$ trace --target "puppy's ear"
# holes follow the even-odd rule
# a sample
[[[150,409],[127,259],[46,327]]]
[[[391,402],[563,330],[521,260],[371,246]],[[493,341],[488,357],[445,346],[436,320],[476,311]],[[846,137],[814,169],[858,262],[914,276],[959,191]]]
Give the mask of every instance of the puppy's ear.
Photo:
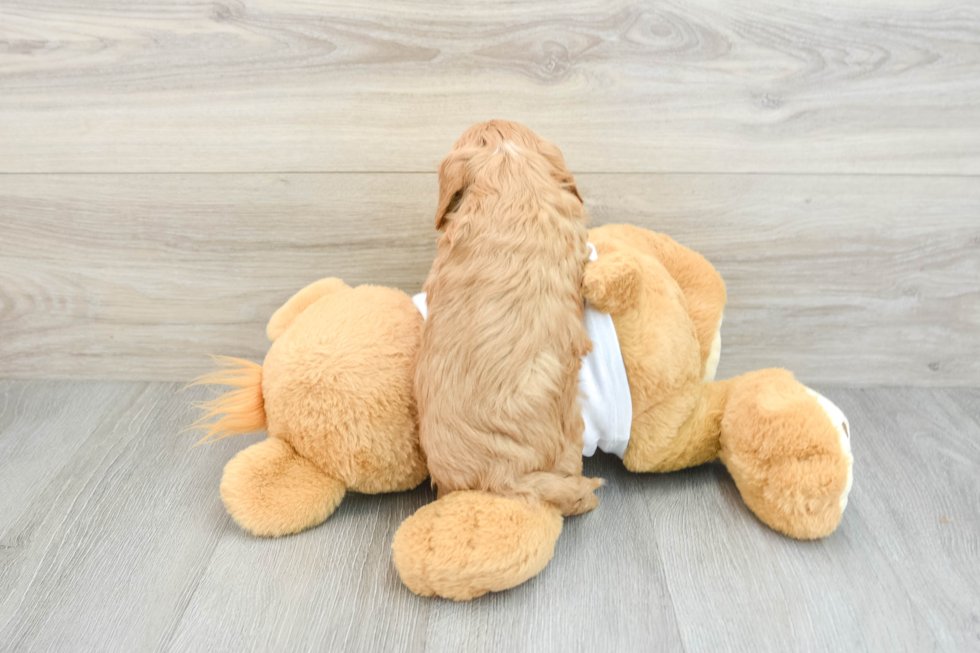
[[[563,188],[574,195],[584,206],[584,201],[581,197],[577,188],[577,186],[572,178],[570,178],[562,184]]]
[[[440,231],[445,227],[447,214],[456,210],[462,198],[464,184],[463,163],[459,155],[455,152],[449,154],[441,163],[439,169],[439,197],[435,219],[435,228]]]
[[[551,173],[553,178],[566,190],[574,195],[580,202],[584,204],[580,194],[575,183],[574,178],[568,170],[563,156],[560,150],[552,143],[544,139],[539,139],[538,146],[538,150],[548,161],[552,167]]]

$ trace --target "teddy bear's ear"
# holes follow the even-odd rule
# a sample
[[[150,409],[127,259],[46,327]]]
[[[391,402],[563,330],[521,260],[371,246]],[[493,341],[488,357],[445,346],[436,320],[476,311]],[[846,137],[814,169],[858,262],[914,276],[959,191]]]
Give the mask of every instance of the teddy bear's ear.
[[[442,230],[446,225],[446,216],[456,210],[462,198],[464,186],[464,163],[459,152],[451,152],[442,162],[439,167],[439,199],[435,219],[435,226],[437,230]]]

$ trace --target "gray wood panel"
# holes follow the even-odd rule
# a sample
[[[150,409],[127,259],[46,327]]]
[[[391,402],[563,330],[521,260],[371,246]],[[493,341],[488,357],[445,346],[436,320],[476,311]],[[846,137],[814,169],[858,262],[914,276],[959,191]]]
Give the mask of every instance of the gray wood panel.
[[[722,330],[720,379],[763,367],[786,367],[806,382],[833,385],[977,385],[980,381],[980,179],[961,178],[759,175],[659,175],[655,176],[603,175],[583,180],[596,223],[625,222],[664,232],[706,256],[725,278],[729,297]]]
[[[932,630],[934,650],[971,650],[980,646],[980,463],[980,427],[944,389],[865,389],[851,392],[827,393],[848,415],[858,415],[865,425],[872,425],[862,446],[861,425],[853,425],[855,455],[874,461],[854,483],[861,482],[862,494],[875,499],[861,501],[854,507],[866,522],[882,556],[899,576],[910,600]],[[980,406],[973,402],[970,412],[976,414]]]
[[[980,532],[976,507],[980,498],[980,427],[972,416],[980,412],[978,390],[817,388],[844,409],[850,418],[856,462],[854,487],[843,523],[831,537],[817,542],[797,542],[770,532],[743,506],[727,473],[717,464],[666,475],[630,475],[615,457],[586,460],[586,472],[607,478],[598,510],[567,521],[553,560],[541,575],[514,590],[459,604],[415,597],[401,585],[391,563],[390,542],[398,523],[433,496],[428,488],[382,497],[350,495],[326,524],[297,536],[276,540],[253,539],[240,532],[223,512],[217,492],[221,466],[235,452],[260,436],[247,436],[189,450],[194,435],[179,432],[194,415],[187,403],[202,396],[200,389],[176,395],[174,386],[82,382],[3,384],[4,396],[17,397],[15,420],[0,412],[0,448],[24,434],[10,425],[36,420],[39,443],[61,443],[79,431],[58,412],[46,413],[45,397],[60,397],[71,407],[83,399],[107,416],[5,529],[0,529],[0,651],[199,651],[285,650],[540,651],[588,650],[867,651],[972,650],[980,639],[980,568],[976,563]],[[34,473],[19,467],[3,469],[4,476]],[[7,518],[12,505],[3,501],[0,516]]]
[[[44,425],[32,436],[54,449],[75,435],[81,440],[74,454],[24,506],[9,503],[4,495],[0,508],[5,526],[0,532],[0,651],[148,651],[165,642],[188,604],[222,531],[229,527],[216,489],[224,462],[248,439],[192,450],[193,435],[177,436],[193,416],[189,402],[204,397],[199,389],[177,395],[174,385],[134,385],[122,393],[117,384],[97,384],[93,388],[105,397],[92,397],[93,385],[61,384],[47,396],[70,395],[78,425],[91,418],[78,402],[88,400],[94,412],[109,399],[112,413],[90,434],[43,408],[33,408]],[[15,428],[0,431],[0,444],[26,437]],[[3,471],[18,478],[30,472],[28,466]]]
[[[418,291],[434,255],[433,200],[436,194],[435,174],[253,175],[0,175],[0,378],[111,378],[137,380],[186,380],[210,368],[209,353],[261,360],[267,348],[264,322],[292,293],[320,276],[341,276],[351,284],[374,283]],[[628,222],[667,233],[711,259],[728,282],[730,298],[723,331],[722,377],[772,365],[792,369],[804,380],[838,385],[881,384],[971,385],[980,382],[980,183],[975,178],[758,175],[583,175],[579,182],[595,223]]]
[[[980,453],[977,426],[946,398],[944,390],[908,389],[846,389],[820,387],[849,416],[855,462],[854,485],[842,523],[832,537],[813,542],[794,542],[762,527],[743,504],[728,474],[719,465],[650,480],[680,479],[682,487],[667,486],[661,496],[668,509],[652,503],[676,613],[698,618],[680,620],[687,650],[915,651],[934,650],[969,650],[979,641],[980,575],[976,561],[980,531],[976,511]],[[942,448],[959,453],[959,465],[943,470]],[[956,513],[957,524],[941,521],[945,513]]]
[[[348,497],[331,519],[321,527],[293,538],[259,542],[238,532],[227,533],[216,550],[214,558],[171,642],[176,651],[289,649],[362,651],[393,650],[457,651],[678,650],[681,642],[657,546],[644,520],[633,524],[633,511],[643,512],[643,494],[635,492],[639,478],[626,474],[618,461],[603,461],[598,470],[626,484],[603,489],[604,508],[587,517],[567,519],[553,561],[538,578],[507,593],[490,595],[469,603],[417,599],[401,583],[391,563],[390,544],[398,524],[434,496],[426,487],[401,495]],[[267,615],[262,619],[228,617],[230,609],[238,615]]]
[[[650,3],[622,0],[517,3],[390,0],[340,3],[302,0],[94,2],[90,0],[6,0],[0,8],[0,162],[1,172],[348,171],[429,171],[467,124],[499,116],[524,122],[561,145],[576,171],[603,171],[980,173],[980,12],[976,4],[959,0],[906,0],[900,3],[803,0],[760,4],[701,0]]]
[[[4,532],[30,503],[83,447],[91,433],[104,422],[114,420],[123,406],[143,389],[140,384],[106,383],[83,385],[70,385],[49,381],[14,382],[0,380],[0,497],[2,501],[0,512],[0,533]]]
[[[980,388],[974,387],[965,387],[961,388],[948,388],[946,393],[952,401],[956,402],[959,407],[976,422],[980,425]]]

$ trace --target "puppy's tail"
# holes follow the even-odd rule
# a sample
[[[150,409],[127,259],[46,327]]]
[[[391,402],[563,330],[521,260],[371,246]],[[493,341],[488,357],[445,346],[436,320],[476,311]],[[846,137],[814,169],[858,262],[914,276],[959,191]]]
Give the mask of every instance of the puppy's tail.
[[[579,475],[564,476],[549,472],[533,472],[524,475],[520,480],[521,490],[528,490],[540,500],[556,507],[564,516],[582,514],[591,510],[598,506],[598,499],[593,492],[604,484],[604,480],[600,478],[590,478]]]
[[[266,418],[262,388],[262,366],[253,362],[233,357],[215,356],[215,360],[223,369],[197,377],[187,387],[203,385],[211,385],[230,386],[234,388],[208,401],[200,402],[194,405],[205,412],[190,428],[201,429],[208,431],[197,444],[221,439],[225,437],[257,431],[266,428]]]

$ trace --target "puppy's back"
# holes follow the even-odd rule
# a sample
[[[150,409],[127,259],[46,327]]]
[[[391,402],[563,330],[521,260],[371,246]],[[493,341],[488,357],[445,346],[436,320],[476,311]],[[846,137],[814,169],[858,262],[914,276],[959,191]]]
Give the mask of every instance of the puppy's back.
[[[581,477],[582,432],[584,428],[577,398],[577,370],[590,345],[582,323],[581,279],[587,259],[585,217],[579,198],[561,187],[560,174],[572,179],[562,167],[553,175],[546,158],[520,144],[513,150],[483,134],[479,146],[499,153],[475,161],[461,176],[462,198],[444,164],[440,170],[441,191],[458,198],[445,203],[451,214],[445,218],[438,253],[426,284],[428,316],[423,332],[416,375],[421,444],[426,453],[431,477],[441,493],[473,488],[553,504],[566,514],[584,512],[598,504],[592,492],[599,482]]]

